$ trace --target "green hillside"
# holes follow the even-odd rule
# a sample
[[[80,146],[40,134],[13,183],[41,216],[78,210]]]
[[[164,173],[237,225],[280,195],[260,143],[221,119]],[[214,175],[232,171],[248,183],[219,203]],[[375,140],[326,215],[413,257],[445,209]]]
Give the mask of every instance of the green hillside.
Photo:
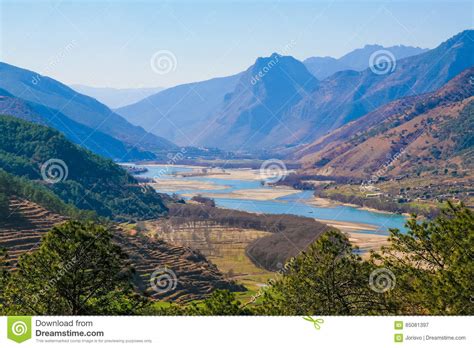
[[[9,206],[9,197],[15,196],[31,200],[32,201],[55,213],[76,218],[95,218],[95,213],[88,211],[82,211],[73,206],[74,205],[64,203],[58,196],[46,187],[42,185],[36,185],[33,181],[10,174],[1,169],[0,170],[0,219],[7,219],[12,212]]]
[[[155,218],[166,213],[167,209],[164,204],[161,196],[152,190],[144,190],[138,184],[136,180],[123,169],[112,161],[98,156],[70,142],[58,131],[8,116],[0,116],[0,168],[13,175],[22,177],[28,180],[34,180],[62,199],[65,203],[73,205],[80,209],[92,210],[103,216],[118,220],[142,219]]]

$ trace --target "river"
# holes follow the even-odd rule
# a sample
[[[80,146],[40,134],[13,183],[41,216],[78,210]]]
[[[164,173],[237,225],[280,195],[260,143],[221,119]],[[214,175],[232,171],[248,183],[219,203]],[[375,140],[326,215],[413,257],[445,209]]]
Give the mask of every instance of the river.
[[[376,212],[345,205],[317,206],[309,203],[314,191],[294,191],[296,192],[274,199],[263,200],[219,197],[213,197],[218,207],[240,210],[249,212],[271,214],[291,214],[325,220],[331,220],[339,222],[347,222],[372,225],[375,229],[361,230],[361,232],[380,234],[388,234],[388,228],[397,228],[403,231],[406,217],[399,214]],[[272,186],[261,186],[261,180],[250,180],[215,178],[211,176],[187,177],[173,176],[172,173],[180,173],[191,172],[195,168],[183,166],[151,165],[143,165],[148,171],[137,176],[157,179],[165,186],[158,191],[170,194],[174,193],[187,196],[195,194],[226,194],[241,190],[276,190]],[[186,187],[181,189],[171,188],[166,188],[166,181],[172,182],[178,180],[184,183],[201,182],[206,188],[192,188]]]

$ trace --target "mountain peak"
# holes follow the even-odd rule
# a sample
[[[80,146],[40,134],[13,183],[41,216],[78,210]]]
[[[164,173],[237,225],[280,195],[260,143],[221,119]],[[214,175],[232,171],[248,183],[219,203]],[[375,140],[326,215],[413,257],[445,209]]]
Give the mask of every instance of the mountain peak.
[[[268,69],[278,66],[288,68],[292,66],[295,67],[300,67],[305,68],[304,63],[300,61],[292,56],[288,55],[282,55],[278,53],[272,53],[270,56],[257,58],[254,65],[250,66],[248,70],[256,72],[260,69],[263,69],[268,72]]]
[[[449,47],[457,45],[463,42],[467,42],[470,43],[474,41],[474,30],[470,29],[461,32],[457,34],[443,42],[440,46],[445,45]]]
[[[366,44],[364,47],[359,49],[359,50],[368,49],[381,49],[385,48],[381,45],[377,44]]]
[[[270,61],[278,61],[282,58],[285,57],[276,52],[275,52],[268,56],[263,57],[258,57],[255,62],[254,65],[258,65],[265,64]],[[288,57],[290,56],[285,56]]]
[[[241,78],[241,83],[246,84],[249,80],[252,86],[256,86],[258,82],[263,82],[269,88],[284,88],[281,86],[294,86],[289,88],[292,90],[295,85],[299,85],[305,89],[309,88],[312,89],[316,80],[307,69],[303,63],[291,56],[284,56],[277,53],[274,53],[267,57],[259,57],[256,61],[254,65],[250,66]]]

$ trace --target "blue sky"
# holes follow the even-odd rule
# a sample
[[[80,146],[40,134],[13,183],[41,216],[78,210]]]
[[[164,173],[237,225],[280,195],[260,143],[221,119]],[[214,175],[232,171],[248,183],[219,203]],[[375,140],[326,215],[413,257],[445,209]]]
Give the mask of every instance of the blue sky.
[[[68,84],[81,84],[122,88],[131,87],[168,86],[233,74],[243,70],[252,64],[258,56],[267,56],[274,52],[281,52],[302,59],[312,56],[340,56],[356,48],[375,43],[387,46],[401,44],[432,48],[457,33],[473,26],[473,4],[468,1],[346,1],[179,1],[43,1],[1,0],[0,41],[0,57],[2,61],[42,73]],[[158,50],[172,52],[172,69],[164,74],[155,73],[150,60]]]

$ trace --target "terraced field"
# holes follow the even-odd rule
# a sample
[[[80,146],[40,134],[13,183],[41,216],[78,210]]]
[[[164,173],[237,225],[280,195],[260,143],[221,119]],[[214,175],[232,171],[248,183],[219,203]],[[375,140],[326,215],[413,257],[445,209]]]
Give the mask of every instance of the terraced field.
[[[210,263],[200,252],[187,247],[173,245],[161,240],[153,241],[146,237],[140,236],[132,236],[120,231],[116,236],[116,241],[129,256],[132,264],[137,273],[135,282],[140,290],[144,291],[155,300],[182,302],[202,299],[212,292],[217,289],[228,289],[232,291],[245,291],[244,287],[232,283],[227,280],[214,264]],[[150,280],[152,273],[158,269],[168,269],[171,275],[169,281],[165,281],[162,286],[158,286],[158,292],[151,287]],[[159,292],[168,286],[175,289],[165,292]]]
[[[262,267],[258,267],[258,262],[250,258],[246,251],[247,246],[252,242],[263,237],[272,235],[271,233],[257,230],[223,226],[211,221],[190,221],[183,223],[177,223],[171,219],[167,220],[149,221],[138,226],[140,230],[156,240],[163,240],[170,243],[187,247],[198,250],[209,260],[215,264],[220,271],[227,275],[229,279],[245,285],[251,291],[255,291],[267,282],[267,280],[273,276],[273,272],[269,272]]]
[[[156,300],[183,302],[202,299],[216,289],[229,289],[233,291],[245,291],[244,287],[231,282],[210,262],[199,252],[188,247],[172,245],[162,240],[151,240],[143,236],[130,234],[116,227],[114,235],[115,240],[129,256],[131,264],[136,271],[134,282],[139,289]],[[37,249],[42,236],[53,226],[66,220],[66,218],[48,211],[36,204],[29,201],[13,198],[10,203],[11,216],[5,221],[0,221],[0,248],[6,248],[9,256],[10,268],[15,270],[19,255]],[[152,273],[158,269],[169,269],[171,276],[169,290],[162,293],[161,289],[168,289],[168,284],[163,284],[163,287],[158,286],[158,292],[151,287],[150,278]]]
[[[55,225],[64,221],[64,217],[46,210],[40,206],[32,202],[14,198],[10,200],[10,206],[11,216],[5,221],[0,221],[0,246],[7,249],[9,258],[9,262],[12,268],[15,269],[19,256],[24,253],[35,249],[38,247],[42,236],[51,228]]]

